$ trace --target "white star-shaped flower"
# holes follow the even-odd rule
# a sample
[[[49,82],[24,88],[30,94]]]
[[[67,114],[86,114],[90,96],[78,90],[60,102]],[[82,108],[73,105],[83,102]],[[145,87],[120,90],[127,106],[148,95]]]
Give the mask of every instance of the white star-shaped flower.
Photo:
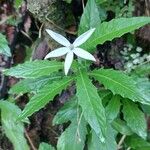
[[[96,61],[96,60],[90,53],[86,51],[81,48],[77,47],[79,46],[85,42],[92,34],[94,32],[95,28],[91,29],[81,35],[72,43],[69,42],[66,38],[59,34],[52,31],[53,30],[46,29],[46,30],[51,37],[56,41],[65,47],[61,47],[54,50],[48,54],[46,55],[45,59],[49,58],[62,56],[66,54],[65,63],[64,65],[65,75],[67,75],[73,61],[74,54],[78,56],[79,57],[89,60]]]

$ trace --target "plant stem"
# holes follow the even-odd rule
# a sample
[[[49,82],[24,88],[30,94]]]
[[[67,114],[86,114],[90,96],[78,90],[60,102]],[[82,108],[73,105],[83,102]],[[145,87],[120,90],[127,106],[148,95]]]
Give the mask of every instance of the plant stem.
[[[25,135],[28,140],[28,141],[30,145],[33,150],[37,150],[33,143],[26,130],[25,131]]]
[[[124,141],[126,137],[126,135],[123,135],[120,140],[117,146],[118,148],[119,150]]]

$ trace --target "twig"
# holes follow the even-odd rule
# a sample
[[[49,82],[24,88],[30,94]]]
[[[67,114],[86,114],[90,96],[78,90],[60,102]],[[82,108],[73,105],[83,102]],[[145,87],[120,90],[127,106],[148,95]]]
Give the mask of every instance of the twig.
[[[44,24],[43,22],[39,30],[39,38],[41,38],[42,29],[44,25]]]
[[[26,130],[25,131],[25,135],[28,140],[28,141],[30,145],[33,150],[37,150],[33,143]]]
[[[32,39],[27,33],[22,30],[20,30],[23,35],[24,35],[33,43]]]
[[[150,10],[149,5],[148,3],[150,2],[147,0],[145,0],[146,12],[149,17],[150,15],[150,14],[149,8]]]
[[[79,128],[81,120],[83,115],[83,110],[80,116],[77,115],[77,122],[78,120],[77,129],[77,136],[80,143],[81,141]],[[79,109],[77,108],[78,109],[77,112],[79,115]]]
[[[82,0],[82,5],[84,11],[85,3],[84,5],[84,0]]]
[[[58,138],[59,136],[59,134],[54,130],[50,127],[46,127],[46,129],[48,129],[52,131]]]
[[[122,145],[126,137],[126,135],[123,135],[120,140],[117,146],[118,148],[119,150]]]

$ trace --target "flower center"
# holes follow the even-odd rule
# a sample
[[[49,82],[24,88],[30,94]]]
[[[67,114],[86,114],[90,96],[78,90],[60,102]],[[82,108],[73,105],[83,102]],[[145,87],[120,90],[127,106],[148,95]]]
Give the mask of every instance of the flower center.
[[[74,45],[72,44],[71,43],[69,47],[71,51],[72,50],[74,49]]]

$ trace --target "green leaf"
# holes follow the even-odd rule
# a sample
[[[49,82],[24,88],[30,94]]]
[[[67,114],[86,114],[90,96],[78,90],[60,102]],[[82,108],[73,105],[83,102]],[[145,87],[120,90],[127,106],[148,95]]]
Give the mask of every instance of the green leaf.
[[[141,138],[136,135],[131,136],[127,137],[128,138],[124,141],[128,144],[127,145],[134,149],[139,150],[149,150],[150,148],[150,143],[149,143],[145,140]]]
[[[1,115],[2,128],[4,129],[5,133],[8,138],[12,143],[15,150],[29,150],[29,148],[27,144],[26,140],[24,136],[24,126],[22,122],[20,122],[16,123],[16,119],[21,112],[21,110],[15,105],[14,104],[7,101],[2,101],[1,99],[0,103]]]
[[[115,130],[124,135],[132,135],[133,133],[131,129],[129,128],[125,122],[119,119],[115,119],[112,123],[112,126]]]
[[[72,1],[73,0],[64,0],[65,2],[70,4]]]
[[[141,65],[137,66],[133,72],[134,73],[135,73],[140,76],[146,76],[150,74],[150,63],[148,63]]]
[[[123,111],[124,119],[127,123],[127,124],[131,129],[134,132],[141,137],[145,139],[147,135],[146,131],[147,129],[146,120],[144,114],[138,107],[136,104],[128,100],[125,100],[124,98],[123,103]]]
[[[88,150],[117,150],[117,146],[114,135],[113,129],[109,126],[107,130],[106,138],[106,142],[104,143],[101,142],[93,129],[92,134],[90,141],[89,139],[88,143]]]
[[[77,101],[75,96],[74,98],[64,104],[64,106],[58,111],[53,120],[53,124],[55,125],[65,123],[75,118],[76,115],[77,117]]]
[[[86,72],[84,71],[79,70],[79,74],[77,77],[77,95],[79,103],[79,104],[82,108],[83,113],[86,121],[90,124],[91,128],[94,130],[99,137],[102,142],[106,141],[105,140],[106,124],[106,120],[104,108],[102,104],[101,100],[97,92],[97,90],[93,85],[88,77]]]
[[[35,95],[34,95],[26,106],[25,108],[19,117],[18,120],[21,120],[32,115],[34,113],[44,107],[48,102],[53,100],[53,98],[69,85],[73,80],[73,78],[68,78],[70,77],[66,78],[65,78],[59,81],[55,81],[54,83],[45,85],[43,88],[41,88],[39,92]]]
[[[82,118],[80,122],[79,122],[75,119],[69,126],[61,135],[58,140],[57,146],[57,150],[83,150],[85,143],[87,131],[86,127],[86,123],[84,119]]]
[[[29,92],[36,92],[41,88],[45,86],[46,84],[50,84],[54,81],[61,78],[62,77],[55,75],[57,76],[53,76],[47,77],[48,76],[41,77],[34,79],[25,79],[20,81],[11,88],[9,92],[11,94],[23,94]]]
[[[139,77],[135,80],[136,82],[137,88],[138,88],[142,96],[143,97],[145,98],[143,99],[147,99],[145,100],[150,101],[150,80],[147,78],[139,78]]]
[[[132,100],[133,101],[138,101],[144,104],[150,104],[150,101],[149,101],[143,97],[141,93],[136,86],[136,82],[130,77],[124,74],[123,72],[110,69],[98,69],[100,70],[95,70],[91,73],[89,74],[92,76],[97,80],[102,83],[105,87],[113,92],[113,94],[118,94],[125,98],[128,98]]]
[[[0,33],[0,54],[3,54],[9,57],[11,56],[11,52],[9,46],[8,48],[8,43],[4,35]]]
[[[95,0],[88,0],[88,1],[85,8],[84,7],[84,11],[81,17],[79,28],[79,34],[81,34],[85,32],[91,28],[95,28],[101,21],[99,15],[99,11],[95,2]]]
[[[42,142],[41,144],[40,142],[39,150],[55,150],[55,148],[50,145],[46,143]]]
[[[114,95],[116,96],[113,96],[106,108],[106,117],[108,121],[108,122],[112,122],[117,116],[120,110],[121,103],[120,102],[120,98],[122,98],[118,95]]]
[[[105,108],[112,97],[113,95],[111,91],[109,90],[103,89],[101,88],[100,90],[98,89],[99,90],[98,93],[101,99],[102,99],[102,103]]]
[[[18,78],[37,78],[43,76],[47,76],[54,72],[59,71],[57,70],[62,69],[63,65],[61,62],[54,61],[42,60],[35,60],[37,61],[26,62],[22,64],[20,64],[16,66],[6,70],[4,70],[4,73],[5,75],[14,76]]]
[[[15,7],[18,8],[21,6],[23,0],[15,0]]]
[[[150,105],[141,105],[143,112],[149,115],[150,115]]]
[[[105,2],[107,2],[107,0],[96,0],[96,3],[101,4]]]
[[[108,96],[109,98],[109,100],[112,96],[112,92],[109,90],[104,89],[100,89],[98,92],[98,93],[102,100],[105,99],[103,100],[107,99]]]
[[[94,48],[99,44],[103,44],[104,42],[113,40],[115,38],[120,37],[124,34],[135,30],[149,23],[150,23],[150,17],[134,17],[130,18],[124,18],[114,19],[108,22],[104,22],[100,24],[97,26],[95,31],[92,35],[87,41],[87,42],[83,44],[82,48],[83,48],[89,51],[93,51]]]

